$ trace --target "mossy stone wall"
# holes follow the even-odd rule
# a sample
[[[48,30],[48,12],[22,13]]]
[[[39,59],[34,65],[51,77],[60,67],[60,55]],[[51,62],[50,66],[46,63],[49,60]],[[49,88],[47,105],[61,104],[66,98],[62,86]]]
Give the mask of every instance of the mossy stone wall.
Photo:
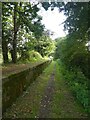
[[[41,74],[44,69],[50,62],[51,61],[48,61],[44,62],[38,65],[33,67],[20,72],[16,73],[12,75],[10,75],[7,77],[2,78],[2,111],[5,112],[7,108],[11,105],[12,105],[12,104],[16,99],[18,97],[23,93],[23,90],[24,92],[27,88],[37,77],[38,76]]]

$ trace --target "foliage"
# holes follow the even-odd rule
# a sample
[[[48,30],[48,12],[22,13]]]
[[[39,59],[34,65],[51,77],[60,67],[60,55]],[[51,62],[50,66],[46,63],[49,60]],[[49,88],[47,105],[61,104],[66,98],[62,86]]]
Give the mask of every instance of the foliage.
[[[89,31],[88,31],[90,26],[88,24],[89,16],[88,14],[90,9],[89,4],[88,2],[83,2],[85,3],[81,2],[68,2],[64,7],[64,13],[67,17],[66,22],[65,20],[65,25],[64,25],[66,30],[68,30],[69,34],[73,34],[73,37],[79,38],[80,39],[85,40],[85,36],[86,38],[87,34]]]
[[[68,37],[63,40],[58,40],[57,43],[56,53],[55,54],[55,58],[60,58],[67,67],[68,69],[72,69],[78,67],[76,68],[80,68],[83,73],[89,78],[89,74],[88,72],[90,68],[90,65],[88,63],[90,52],[88,52],[87,46],[84,45],[86,44],[78,40],[74,41],[76,40],[72,40],[74,39],[67,36]]]
[[[21,63],[19,62],[27,63],[39,61],[43,60],[42,56],[40,55],[41,54],[36,51],[32,50],[30,51],[25,51],[23,55],[24,56],[20,58],[18,62]]]
[[[36,4],[33,4],[33,6],[30,2],[26,3],[21,2],[19,3],[13,3],[15,2],[8,3],[10,2],[6,3],[5,2],[3,3],[2,4],[2,39],[3,37],[2,45],[2,49],[4,62],[8,62],[8,50],[10,51],[12,58],[12,62],[16,62],[17,61],[13,59],[15,58],[16,60],[17,56],[17,46],[19,39],[18,39],[22,34],[23,33],[25,37],[26,35],[25,36],[26,33],[31,34],[31,33],[35,36],[33,37],[39,38],[42,34],[44,27],[41,23],[41,19],[43,18],[36,13],[40,10],[39,9]],[[24,42],[24,37],[23,40]],[[9,49],[8,47],[9,44]],[[21,32],[22,31],[24,32]]]
[[[35,50],[39,52],[43,57],[46,56],[47,56],[53,52],[55,48],[54,42],[53,42],[49,36],[45,36],[43,35],[37,42],[35,45]]]
[[[44,29],[44,25],[41,24],[42,17],[38,15],[38,13],[39,9],[38,4],[34,3],[32,4],[29,2],[24,3],[22,2],[16,2],[18,3],[13,2],[9,3],[11,2],[5,3],[5,1],[2,5],[2,29],[3,33],[2,35],[3,39],[2,46],[3,59],[4,63],[7,62],[9,62],[9,58],[8,53],[11,53],[12,62],[14,62],[15,63],[18,59],[17,54],[19,54],[20,59],[24,59],[29,57],[29,51],[34,50],[40,53],[42,56],[43,57],[47,56],[52,53],[52,49],[55,47],[53,42],[50,38],[48,34],[45,34]]]
[[[64,78],[70,86],[75,96],[81,104],[85,107],[86,111],[89,111],[88,104],[89,104],[88,101],[89,98],[88,93],[88,87],[89,73],[88,71],[90,67],[88,64],[88,57],[89,59],[88,54],[89,56],[88,50],[84,43],[77,40],[78,41],[73,41],[73,39],[69,39],[71,38],[67,36],[65,39],[61,40],[61,39],[57,41],[57,46],[55,55],[55,59],[59,59],[60,67],[61,69],[62,67],[61,73],[62,71],[63,75]],[[60,62],[61,60],[61,64]]]
[[[48,8],[51,8],[51,10],[54,10],[55,7],[58,7],[60,11],[63,10],[64,2],[58,2],[58,0],[54,1],[56,2],[48,1],[50,2],[46,1],[48,2],[42,2],[42,7],[46,10],[48,10]]]
[[[59,38],[56,42],[56,46],[55,59],[59,59],[60,62],[61,60],[62,66],[63,66],[61,71],[63,74],[64,79],[68,81],[66,82],[70,85],[71,89],[78,100],[78,102],[79,100],[84,107],[85,107],[86,111],[90,112],[89,108],[89,102],[88,104],[89,99],[88,92],[88,81],[90,78],[90,73],[89,75],[90,67],[89,63],[90,59],[90,50],[87,48],[90,47],[85,44],[87,44],[89,40],[89,36],[88,35],[90,27],[88,24],[88,13],[90,9],[89,5],[90,4],[81,2],[82,3],[76,2],[68,2],[68,3],[64,5],[64,10],[63,8],[64,13],[67,17],[66,21],[64,23],[65,30],[68,30],[68,34],[64,40],[63,38],[63,40]],[[61,65],[60,66],[61,68]]]
[[[34,35],[29,34],[27,33],[23,34],[23,30],[21,31],[20,31],[22,35],[23,36],[19,36],[20,40],[18,42],[18,50],[17,48],[19,55],[20,53],[20,55],[23,60],[24,55],[28,53],[27,52],[31,51],[29,50],[34,50],[40,53],[42,57],[43,57],[47,56],[53,52],[55,47],[54,43],[50,38],[49,36],[43,36],[45,35],[42,36],[38,39],[35,38]]]
[[[58,62],[60,67],[60,72],[61,72],[63,76],[61,76],[65,79],[66,83],[70,86],[70,88],[72,91],[74,95],[77,99],[83,106],[85,109],[85,111],[90,112],[89,104],[89,100],[88,91],[89,93],[88,88],[88,77],[87,79],[83,73],[82,73],[80,69],[75,68],[72,72],[72,70],[67,70],[66,66],[59,60]]]

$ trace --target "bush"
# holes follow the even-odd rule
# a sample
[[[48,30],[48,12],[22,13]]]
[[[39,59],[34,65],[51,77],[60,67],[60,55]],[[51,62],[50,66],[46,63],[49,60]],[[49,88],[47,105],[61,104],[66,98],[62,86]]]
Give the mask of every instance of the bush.
[[[23,56],[23,58],[22,56],[19,62],[27,63],[31,62],[35,62],[38,61],[43,60],[42,55],[41,57],[40,53],[37,52],[33,50],[31,51],[26,51]]]
[[[67,70],[66,67],[59,62],[60,68],[60,72],[62,73],[63,77],[66,81],[66,82],[70,87],[70,88],[74,95],[77,99],[83,106],[85,109],[85,111],[89,112],[90,111],[89,106],[89,99],[88,92],[89,94],[88,85],[88,80],[85,76],[80,69],[76,69],[76,68],[72,70]]]
[[[36,61],[42,59],[42,57],[39,52],[32,50],[33,51],[29,51],[29,61]]]

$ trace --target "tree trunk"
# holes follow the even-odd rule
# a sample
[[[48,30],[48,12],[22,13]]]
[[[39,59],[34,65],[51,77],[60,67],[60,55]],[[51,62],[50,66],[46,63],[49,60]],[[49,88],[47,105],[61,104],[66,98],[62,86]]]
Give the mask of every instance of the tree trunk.
[[[8,52],[7,41],[5,39],[4,40],[2,36],[2,48],[3,60],[4,63],[8,63],[9,59],[8,61]]]
[[[17,10],[16,12],[17,8],[17,3],[15,3],[14,8],[14,18],[13,16],[14,22],[14,32],[13,45],[13,53],[12,62],[15,63],[17,62],[17,39],[16,41],[17,35]]]
[[[2,52],[3,58],[3,63],[8,63],[9,59],[8,58],[8,46],[7,45],[8,43],[6,39],[6,36],[4,35],[5,31],[4,32],[5,28],[4,29],[5,25],[3,24],[0,24],[0,27],[1,28],[3,29],[0,31],[0,37],[2,38],[1,42],[2,46],[1,44],[2,48]],[[0,22],[1,23],[1,21],[4,21],[3,17],[2,16],[3,16],[3,12],[4,8],[3,9],[4,6],[3,5],[4,4],[0,5],[0,7],[2,6],[1,10],[0,8]],[[1,16],[1,12],[2,14]],[[3,20],[1,20],[1,19],[2,19]]]

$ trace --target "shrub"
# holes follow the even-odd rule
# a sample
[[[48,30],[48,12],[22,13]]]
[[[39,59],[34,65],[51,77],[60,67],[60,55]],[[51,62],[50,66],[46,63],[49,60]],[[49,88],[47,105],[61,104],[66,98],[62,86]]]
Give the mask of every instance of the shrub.
[[[60,67],[60,71],[62,74],[63,79],[64,78],[66,82],[70,87],[70,88],[73,93],[73,94],[77,99],[83,106],[85,109],[85,111],[89,112],[90,111],[89,104],[89,97],[88,92],[89,94],[88,85],[88,78],[86,78],[82,71],[79,69],[74,68],[73,70],[67,70],[66,67],[67,66],[65,66],[61,63],[59,62]]]
[[[26,51],[23,56],[23,58],[22,56],[19,62],[27,63],[31,62],[35,62],[38,61],[43,60],[42,55],[41,57],[40,53],[37,52],[33,50],[31,51]]]

